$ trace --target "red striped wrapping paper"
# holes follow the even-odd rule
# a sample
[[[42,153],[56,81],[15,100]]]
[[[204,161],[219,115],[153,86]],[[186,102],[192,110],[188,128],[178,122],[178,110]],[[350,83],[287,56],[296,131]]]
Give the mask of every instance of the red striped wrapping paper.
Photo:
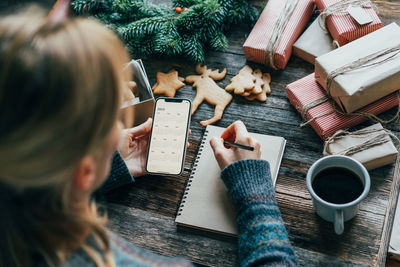
[[[381,28],[382,23],[378,16],[373,8],[363,8],[369,14],[373,21],[373,22],[362,26],[357,23],[348,13],[343,13],[331,15],[327,17],[326,21],[326,25],[331,35],[339,44],[341,47],[347,43],[357,39],[374,31]],[[318,10],[322,12],[325,8],[330,6],[342,0],[315,0]]]
[[[286,86],[286,92],[291,104],[295,107],[301,115],[304,106],[312,102],[325,96],[325,91],[316,81],[313,73],[301,79]],[[334,112],[315,119],[310,124],[319,136],[324,140],[335,133],[336,131],[357,125],[367,120],[366,116],[356,115],[344,115]],[[399,100],[398,93],[395,92],[372,103],[359,110],[376,115],[399,105]],[[307,121],[317,116],[334,110],[333,105],[329,100],[317,106],[309,109],[306,114]]]
[[[243,46],[244,52],[247,60],[258,63],[266,64],[266,48],[273,31],[276,22],[284,5],[285,1],[283,0],[269,0],[267,4],[254,27],[250,33]],[[314,0],[299,0],[299,1],[282,34],[274,56],[274,64],[279,69],[284,69],[292,53],[292,46],[302,32],[311,16],[315,8]]]

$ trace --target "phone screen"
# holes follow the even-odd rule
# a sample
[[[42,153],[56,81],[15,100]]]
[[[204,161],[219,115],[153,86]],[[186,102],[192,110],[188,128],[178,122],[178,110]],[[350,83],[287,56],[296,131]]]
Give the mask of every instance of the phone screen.
[[[189,127],[190,121],[191,103],[189,99],[167,98],[158,98],[155,105],[152,129],[148,151],[146,166],[147,172],[152,173],[177,175],[182,173]]]

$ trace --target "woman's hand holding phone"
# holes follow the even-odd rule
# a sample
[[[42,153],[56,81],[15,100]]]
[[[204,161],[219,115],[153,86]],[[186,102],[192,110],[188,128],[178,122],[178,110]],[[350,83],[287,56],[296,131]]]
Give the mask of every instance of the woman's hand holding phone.
[[[215,157],[221,169],[221,170],[230,164],[237,161],[247,159],[259,159],[261,155],[261,146],[259,142],[249,134],[243,122],[239,120],[231,124],[223,133],[220,138],[214,137],[210,140],[210,144],[214,152]],[[254,151],[251,151],[239,148],[233,147],[228,148],[222,143],[225,141],[234,142],[240,144],[248,146],[254,147]]]
[[[242,121],[236,121],[229,126],[223,133],[220,138],[214,136],[210,141],[210,143],[215,155],[215,157],[221,169],[238,160],[251,159],[259,159],[261,155],[260,143],[248,133],[246,127]],[[128,168],[134,177],[142,176],[146,174],[145,166],[146,162],[149,140],[152,124],[152,120],[150,117],[146,122],[136,127],[123,130],[122,139],[119,146],[119,150],[126,163]],[[223,145],[224,140],[254,147],[254,151],[251,151],[234,147],[229,148]],[[190,146],[188,142],[186,146]]]
[[[152,120],[150,117],[146,122],[136,127],[131,128],[123,130],[123,131],[119,147],[119,150],[129,170],[134,177],[138,177],[146,174],[145,167],[150,134],[152,125]]]
[[[146,174],[145,165],[146,163],[149,140],[152,124],[152,120],[150,117],[147,121],[140,125],[132,128],[123,130],[119,146],[119,151],[125,162],[131,174],[136,178],[142,176]],[[191,134],[191,130],[189,128],[189,135]],[[189,147],[189,142],[187,142],[187,147]]]
[[[186,151],[186,144],[188,139],[190,123],[191,103],[190,99],[158,97],[154,106],[152,131],[151,132],[147,160],[145,168],[147,173],[157,175],[181,175],[183,171]]]

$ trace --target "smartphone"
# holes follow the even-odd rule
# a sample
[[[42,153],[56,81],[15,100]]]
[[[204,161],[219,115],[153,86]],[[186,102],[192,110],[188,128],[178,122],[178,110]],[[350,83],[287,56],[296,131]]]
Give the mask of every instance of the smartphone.
[[[186,151],[186,147],[190,123],[191,109],[191,102],[189,99],[177,98],[170,98],[160,97],[156,100],[154,108],[152,127],[148,149],[146,164],[146,171],[150,174],[179,175],[183,172],[184,162]]]

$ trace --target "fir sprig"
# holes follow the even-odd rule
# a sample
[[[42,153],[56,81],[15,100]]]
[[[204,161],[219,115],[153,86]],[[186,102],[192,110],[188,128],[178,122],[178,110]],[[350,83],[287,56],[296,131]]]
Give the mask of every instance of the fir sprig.
[[[92,16],[105,23],[108,27],[116,32],[126,44],[133,56],[137,57],[142,55],[155,56],[161,55],[172,56],[183,56],[195,62],[204,62],[204,48],[208,47],[215,50],[225,50],[228,46],[228,42],[224,33],[230,28],[232,24],[246,22],[253,25],[258,16],[258,10],[245,0],[172,0],[172,6],[186,9],[180,13],[163,5],[155,5],[146,0],[74,0],[71,5],[76,14]]]

